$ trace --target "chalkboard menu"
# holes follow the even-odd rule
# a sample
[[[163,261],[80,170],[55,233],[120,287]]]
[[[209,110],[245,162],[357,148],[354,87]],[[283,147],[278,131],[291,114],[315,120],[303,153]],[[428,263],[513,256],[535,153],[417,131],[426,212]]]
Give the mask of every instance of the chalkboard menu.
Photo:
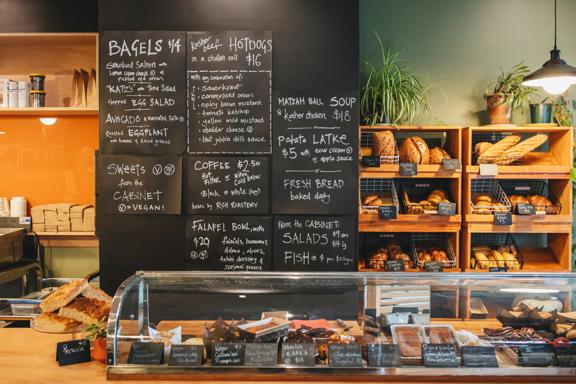
[[[357,214],[357,205],[350,202],[357,200],[358,188],[357,182],[358,162],[358,104],[356,94],[344,94],[320,96],[279,94],[275,96],[273,148],[273,214]]]
[[[241,157],[237,156],[231,157],[204,157],[194,156],[188,158],[188,191],[189,197],[188,212],[192,214],[267,214],[269,210],[268,198],[269,194],[269,159],[265,157]]]
[[[98,155],[97,172],[99,180],[98,187],[98,194],[99,202],[104,213],[125,215],[132,214],[152,215],[159,214],[181,214],[181,189],[182,181],[181,158],[177,156],[144,156],[122,155]]]
[[[248,366],[252,366],[269,367],[277,365],[278,351],[278,345],[275,343],[246,343],[245,346],[245,358],[244,365]]]
[[[282,343],[282,352],[281,359],[283,364],[291,366],[315,366],[315,358],[316,348],[315,344],[309,343]]]
[[[186,144],[186,80],[185,76],[186,36],[183,32],[136,31],[107,31],[101,33],[100,44],[100,71],[101,75],[100,116],[100,150],[105,153],[160,154],[179,154],[184,152]]]
[[[265,271],[271,269],[271,218],[267,217],[253,216],[193,216],[187,220],[186,241],[187,253],[187,268],[195,270],[248,271]]]
[[[363,366],[361,345],[357,344],[328,344],[328,354],[329,366],[333,367],[350,368],[355,368]]]
[[[281,271],[357,271],[355,244],[356,223],[354,217],[276,216],[274,222],[274,270]]]
[[[189,119],[189,152],[197,153],[224,154],[228,153],[253,154],[269,154],[271,150],[272,58],[272,32],[226,31],[213,32],[188,32],[187,51],[187,67],[189,98],[188,103]]]
[[[213,366],[242,366],[244,363],[244,349],[245,345],[237,343],[218,343],[212,345],[212,349],[211,353]]]

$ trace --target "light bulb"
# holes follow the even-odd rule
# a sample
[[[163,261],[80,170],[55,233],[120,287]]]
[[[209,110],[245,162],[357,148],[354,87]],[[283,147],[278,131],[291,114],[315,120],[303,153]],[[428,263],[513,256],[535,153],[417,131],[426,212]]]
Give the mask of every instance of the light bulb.
[[[551,78],[543,79],[542,86],[545,91],[550,94],[556,95],[564,93],[570,87],[571,83],[565,78],[560,77],[558,78]]]
[[[40,118],[40,122],[45,125],[50,126],[55,124],[57,120],[57,118],[53,118],[45,117],[44,118]]]

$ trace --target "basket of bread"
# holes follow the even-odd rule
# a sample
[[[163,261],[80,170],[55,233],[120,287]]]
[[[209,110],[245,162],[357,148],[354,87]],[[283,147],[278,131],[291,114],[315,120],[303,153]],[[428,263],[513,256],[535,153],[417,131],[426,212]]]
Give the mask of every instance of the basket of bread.
[[[412,238],[417,257],[417,267],[420,269],[424,269],[426,263],[431,262],[440,262],[446,270],[456,268],[456,255],[448,234],[444,233],[413,233]]]
[[[40,303],[42,314],[36,316],[32,322],[32,328],[40,332],[53,333],[70,333],[79,332],[88,326],[93,324],[97,324],[105,320],[109,315],[112,298],[103,291],[90,285],[86,279],[79,279],[68,283],[58,288],[49,296]]]
[[[452,158],[450,154],[444,149],[440,147],[429,148],[425,140],[418,136],[412,136],[403,140],[399,150],[399,160],[402,162],[410,162],[423,165],[430,164],[442,164],[443,160],[448,160]]]
[[[399,213],[399,204],[398,197],[395,185],[392,179],[372,179],[361,179],[360,184],[361,213],[366,214],[378,214],[378,210],[380,206],[395,206]]]
[[[548,140],[547,134],[537,134],[522,140],[522,136],[515,134],[505,135],[493,134],[488,136],[484,134],[477,134],[473,136],[474,150],[474,156],[477,164],[515,165],[523,163],[526,155],[535,150]]]
[[[499,182],[507,196],[511,204],[512,213],[515,211],[517,204],[528,204],[533,205],[537,215],[559,215],[561,211],[562,207],[561,203],[557,200],[546,182],[542,180],[503,180]]]
[[[405,213],[411,215],[436,215],[438,212],[438,203],[451,203],[453,200],[444,186],[438,183],[434,183],[418,181],[401,182],[401,189],[402,201]]]
[[[369,141],[365,144],[371,144],[372,150],[372,156],[376,157],[380,157],[380,164],[398,164],[399,160],[399,156],[398,147],[393,133],[389,130],[384,130],[382,131],[375,132],[365,138]]]
[[[511,203],[497,180],[491,179],[474,179],[471,183],[471,210],[473,214],[484,215],[490,215],[496,212],[509,212],[511,209]]]
[[[367,251],[366,269],[378,271],[384,271],[386,268],[386,262],[392,260],[401,260],[404,264],[404,269],[409,269],[414,268],[415,263],[414,261],[413,246],[410,239],[410,234],[406,233],[382,233],[378,234],[367,234],[365,238],[365,248]]]
[[[508,270],[521,270],[524,264],[524,260],[518,247],[512,235],[500,233],[482,233],[482,234],[472,234],[472,245],[471,250],[472,254],[470,260],[470,268],[478,270],[488,270],[491,268],[505,268]]]

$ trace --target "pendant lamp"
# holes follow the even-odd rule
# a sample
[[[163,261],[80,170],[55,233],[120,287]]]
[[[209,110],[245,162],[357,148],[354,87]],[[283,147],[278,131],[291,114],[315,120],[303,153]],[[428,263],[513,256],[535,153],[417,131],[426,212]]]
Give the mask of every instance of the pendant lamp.
[[[523,85],[534,87],[542,87],[548,94],[563,94],[571,85],[576,84],[576,68],[569,65],[560,58],[560,50],[557,49],[557,0],[554,0],[554,49],[550,51],[550,58],[541,68],[526,76],[523,81]]]

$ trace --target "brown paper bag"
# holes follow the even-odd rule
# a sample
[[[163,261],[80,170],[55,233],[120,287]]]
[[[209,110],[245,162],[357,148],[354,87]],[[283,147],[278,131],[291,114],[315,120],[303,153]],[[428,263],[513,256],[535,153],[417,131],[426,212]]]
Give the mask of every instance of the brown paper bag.
[[[98,105],[97,81],[96,76],[96,71],[93,69],[91,69],[88,81],[87,90],[87,106],[90,107],[97,107]]]
[[[70,100],[70,107],[77,107],[81,106],[81,98],[79,97],[78,90],[78,83],[80,80],[80,74],[78,70],[74,69],[72,85],[72,90]]]

